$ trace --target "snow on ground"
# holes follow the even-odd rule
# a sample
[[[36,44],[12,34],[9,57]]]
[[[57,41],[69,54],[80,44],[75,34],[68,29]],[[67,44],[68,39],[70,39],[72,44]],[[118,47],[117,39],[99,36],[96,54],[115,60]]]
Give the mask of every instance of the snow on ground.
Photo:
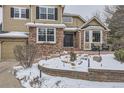
[[[69,62],[69,55],[61,56],[61,58],[59,57],[46,60],[42,60],[38,63],[41,65],[45,67],[57,69],[72,70],[76,71],[80,71],[87,72],[88,70],[88,60],[87,58],[91,59],[90,60],[90,68],[100,69],[104,69],[119,70],[124,70],[124,64],[121,64],[119,61],[115,60],[114,56],[113,54],[109,54],[103,55],[101,53],[102,60],[101,62],[97,62],[93,60],[93,57],[94,55],[87,56],[86,54],[81,54],[83,55],[78,55],[77,58],[77,60],[73,62],[75,65],[76,66],[72,66],[72,65],[68,63],[64,63],[63,61]]]
[[[58,77],[46,75],[47,74],[42,73],[42,78],[38,79],[43,82],[41,86],[38,86],[34,85],[33,87],[49,88],[117,88],[117,87],[119,88],[124,87],[124,83],[120,83],[112,82],[114,83],[108,82],[101,82],[91,81],[85,80],[73,79],[62,77]],[[23,87],[24,87],[30,88],[31,86],[30,85],[30,81],[32,81],[32,79],[37,77],[38,75],[39,77],[39,71],[37,65],[39,64],[33,64],[32,68],[24,69],[19,69],[16,74],[16,78],[19,78]],[[22,78],[26,77],[26,79],[24,79]]]
[[[74,63],[75,63],[75,66],[70,65],[72,64],[62,62],[62,61],[66,61],[69,62],[69,55],[64,55],[66,56],[61,56],[61,59],[60,57],[54,58],[47,60],[42,60],[38,63],[41,65],[45,67],[57,69],[71,70],[78,71],[82,71],[87,72],[88,70],[87,71],[87,67],[88,63],[87,65],[87,60],[82,60],[80,55]],[[80,65],[77,65],[82,61],[84,62]]]
[[[113,54],[105,54],[107,55],[102,55],[102,60],[99,64],[99,62],[93,61],[92,57],[91,59],[91,68],[102,69],[115,70],[124,70],[124,64],[116,60]],[[102,63],[102,67],[101,65]]]

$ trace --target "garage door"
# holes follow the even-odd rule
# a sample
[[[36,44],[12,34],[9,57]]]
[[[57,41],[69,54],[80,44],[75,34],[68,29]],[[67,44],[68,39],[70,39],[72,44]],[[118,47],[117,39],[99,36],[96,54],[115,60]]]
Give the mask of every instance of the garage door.
[[[3,42],[2,45],[1,50],[1,54],[2,60],[11,59],[15,59],[15,57],[13,51],[15,46],[18,45],[25,45],[25,42]]]

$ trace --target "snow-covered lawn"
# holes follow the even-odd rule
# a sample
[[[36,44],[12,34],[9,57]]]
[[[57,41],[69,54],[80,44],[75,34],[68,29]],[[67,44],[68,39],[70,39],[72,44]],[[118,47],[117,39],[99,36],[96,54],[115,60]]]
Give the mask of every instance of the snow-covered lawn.
[[[39,78],[37,77],[39,77],[39,71],[37,66],[39,65],[37,64],[33,64],[32,68],[24,69],[21,67],[18,68],[18,67],[15,68],[19,70],[17,71],[16,75],[16,78],[20,79],[21,83],[23,87],[29,87],[27,88],[34,87],[49,88],[74,88],[72,87],[77,88],[100,88],[98,87],[105,88],[109,88],[107,87],[112,88],[117,87],[121,88],[119,87],[124,87],[124,83],[120,83],[112,82],[114,83],[106,82],[98,82],[83,80],[73,79],[62,77],[58,77],[46,75],[47,74],[42,73],[42,78]],[[30,83],[34,78],[38,78],[38,79],[39,81],[40,81],[40,85],[39,86],[36,82],[38,81],[36,80],[35,79],[36,83],[35,81],[32,86],[30,84],[32,83]]]
[[[73,62],[70,62],[69,59],[70,59],[69,55],[67,55],[59,57],[46,60],[42,60],[38,63],[41,65],[45,67],[57,69],[70,70],[79,71],[88,72],[88,57],[90,60],[90,66],[89,68],[101,69],[120,70],[124,70],[124,64],[122,64],[116,60],[115,59],[114,55],[112,54],[101,55],[102,59],[102,61],[101,62],[97,62],[93,60],[93,56],[96,56],[94,55],[89,55],[84,54],[80,55],[77,55],[77,60]],[[74,63],[74,65],[73,65],[70,63]]]

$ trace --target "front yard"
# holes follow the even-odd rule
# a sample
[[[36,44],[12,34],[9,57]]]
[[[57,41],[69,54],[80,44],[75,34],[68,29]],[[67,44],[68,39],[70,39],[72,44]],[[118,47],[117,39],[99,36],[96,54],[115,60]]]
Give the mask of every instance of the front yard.
[[[16,78],[19,79],[23,87],[39,87],[44,88],[42,87],[49,88],[53,88],[55,87],[60,88],[64,88],[68,87],[73,88],[71,87],[78,88],[83,87],[81,88],[87,87],[85,88],[92,87],[96,87],[96,88],[100,87],[104,88],[102,87],[124,87],[124,83],[112,82],[102,82],[90,81],[86,80],[72,79],[64,77],[60,77],[47,75],[44,73],[41,74],[41,79],[40,76],[40,72],[38,68],[38,64],[44,67],[55,69],[68,70],[77,71],[88,72],[88,68],[103,69],[112,70],[124,70],[124,64],[122,64],[114,59],[114,55],[112,54],[101,55],[102,59],[102,61],[101,62],[97,62],[93,60],[93,58],[95,55],[78,54],[77,56],[77,60],[73,62],[70,62],[69,59],[69,55],[67,55],[50,59],[46,60],[41,60],[39,63],[33,64],[34,65],[30,68],[25,69],[20,66],[14,68],[17,69]],[[88,59],[90,59],[90,61],[89,68],[88,66]]]
[[[57,69],[69,70],[80,71],[87,72],[88,70],[88,68],[102,69],[115,70],[124,70],[124,64],[121,64],[119,61],[115,60],[114,55],[112,54],[101,54],[102,59],[101,62],[96,62],[98,61],[93,60],[93,57],[97,55],[78,54],[80,55],[77,55],[77,60],[73,62],[70,62],[70,56],[68,55],[63,56],[55,58],[54,58],[47,60],[41,60],[39,63],[41,66],[50,68]],[[89,68],[88,65],[88,58],[89,60]]]

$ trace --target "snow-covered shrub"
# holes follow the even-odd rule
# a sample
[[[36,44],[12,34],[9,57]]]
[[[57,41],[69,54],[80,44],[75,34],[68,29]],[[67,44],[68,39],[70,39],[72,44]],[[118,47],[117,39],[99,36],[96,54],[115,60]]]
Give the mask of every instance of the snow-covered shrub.
[[[122,63],[124,63],[124,49],[118,49],[120,50],[116,50],[114,54],[116,59]]]
[[[94,61],[101,62],[102,61],[102,57],[100,56],[94,56],[93,59]]]
[[[39,78],[39,76],[37,76],[37,77],[30,81],[30,86],[34,88],[38,88],[42,87],[46,79],[44,78]]]
[[[37,52],[37,48],[34,46],[36,45],[30,44],[23,46],[22,45],[18,45],[14,48],[14,52],[16,60],[20,62],[20,65],[24,67],[25,68],[31,67],[33,63]]]
[[[70,53],[70,61],[74,62],[77,58],[76,52],[75,54],[72,50]]]

